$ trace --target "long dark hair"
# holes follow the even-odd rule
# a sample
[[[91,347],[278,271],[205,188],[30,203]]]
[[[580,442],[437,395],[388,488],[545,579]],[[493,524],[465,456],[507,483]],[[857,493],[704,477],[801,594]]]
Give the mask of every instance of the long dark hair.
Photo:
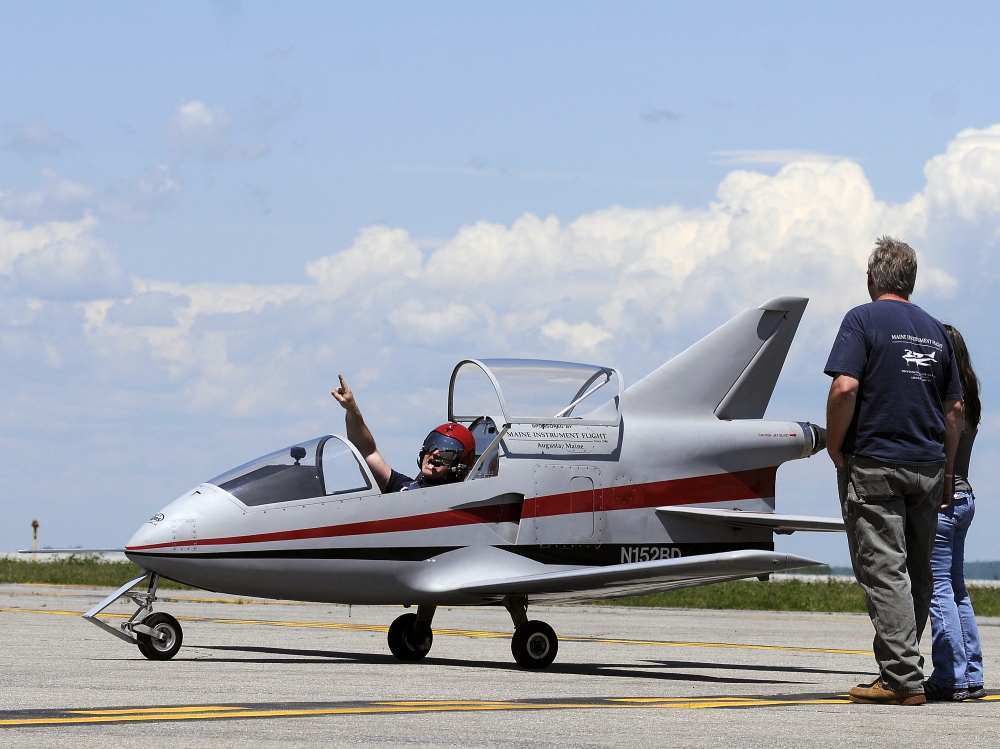
[[[951,339],[956,359],[963,395],[965,423],[970,428],[977,428],[980,422],[981,414],[981,406],[979,394],[980,382],[972,366],[970,355],[963,337],[955,327],[945,324],[946,329]]]

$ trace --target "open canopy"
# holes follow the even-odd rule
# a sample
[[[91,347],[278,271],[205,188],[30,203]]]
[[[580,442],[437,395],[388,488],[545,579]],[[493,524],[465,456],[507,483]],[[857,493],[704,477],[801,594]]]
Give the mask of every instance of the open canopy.
[[[568,421],[578,424],[617,424],[619,419],[619,404],[623,385],[621,376],[614,368],[588,364],[532,359],[472,359],[459,362],[452,374],[449,395],[449,419],[468,422],[482,416],[489,416],[499,423],[556,423]]]

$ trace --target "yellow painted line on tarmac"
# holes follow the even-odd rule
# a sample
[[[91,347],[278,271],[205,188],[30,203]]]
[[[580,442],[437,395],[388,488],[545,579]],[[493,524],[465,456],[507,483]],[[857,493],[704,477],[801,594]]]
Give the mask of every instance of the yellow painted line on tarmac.
[[[266,599],[230,598],[212,598],[181,596],[159,595],[156,600],[165,601],[175,601],[244,604],[287,605],[303,605],[312,606],[325,604],[316,602],[275,600]],[[87,589],[87,586],[68,584],[36,583],[10,583],[16,585],[30,587],[66,587]],[[89,593],[51,592],[46,592],[46,596],[81,597],[94,595]],[[141,588],[137,588],[137,592],[143,592]]]
[[[107,716],[151,713],[161,714],[176,713],[189,713],[214,711],[240,711],[249,709],[244,707],[216,706],[196,706],[194,707],[139,708],[135,709],[115,710],[70,710],[65,712],[76,714],[97,715]]]
[[[849,702],[846,695],[833,698],[790,699],[769,699],[736,697],[708,698],[670,698],[654,701],[658,704],[649,706],[664,707],[679,707],[692,708],[730,706],[759,706],[805,704],[841,704]],[[627,703],[631,700],[621,700]]]
[[[195,597],[173,596],[157,596],[158,600],[165,601],[176,601],[199,602],[218,603],[241,604],[261,604],[270,605],[274,604],[291,605],[321,605],[311,602],[292,602],[269,600],[248,599],[238,598],[209,598]]]
[[[739,619],[764,620],[771,621],[775,620],[782,621],[816,621],[829,622],[834,621],[841,622],[869,624],[871,619],[865,618],[852,618],[805,616],[767,616],[741,615]],[[846,612],[829,612],[833,614]],[[723,610],[713,610],[713,612],[718,611]],[[727,611],[736,611],[734,610],[724,610]]]
[[[28,587],[69,587],[80,588],[97,587],[99,588],[104,586],[89,586],[77,584],[66,584],[44,583],[34,583],[17,582],[9,584]]]
[[[595,709],[709,709],[772,707],[799,705],[850,705],[845,694],[832,697],[808,698],[763,698],[732,696],[657,698],[595,698],[555,702],[533,701],[424,701],[349,703],[331,704],[327,707],[293,708],[284,709],[267,706],[200,706],[94,710],[33,711],[38,717],[21,716],[0,719],[0,726],[27,726],[106,723],[297,717],[344,715],[399,714],[492,711]],[[984,698],[991,701],[1000,699],[998,695]]]
[[[560,635],[559,639],[564,642],[575,642],[666,647],[716,648],[793,652],[806,652],[860,655],[872,655],[872,651],[791,646],[683,641],[665,641],[586,637]],[[183,616],[177,616],[177,620],[225,624],[260,625],[299,628],[311,628],[355,631],[388,632],[388,625],[376,625],[329,622],[311,622],[245,619],[229,619]],[[510,639],[510,633],[499,632],[434,628],[435,636],[463,636],[475,638]],[[0,608],[0,612],[66,615],[83,615],[77,612],[35,609]],[[127,614],[101,614],[102,618],[128,618]]]
[[[513,704],[508,701],[477,701],[471,700],[457,701],[453,700],[445,701],[428,701],[390,701],[375,703],[380,705],[414,707],[439,706],[443,707],[448,706],[487,705],[492,705],[503,706]]]
[[[658,611],[669,611],[671,616],[700,616],[708,612],[722,616],[729,614],[737,615],[740,620],[791,621],[810,621],[860,623],[869,624],[871,619],[865,618],[848,618],[841,616],[852,612],[828,612],[828,616],[817,616],[797,615],[793,612],[787,612],[777,615],[775,611],[764,616],[763,612],[753,613],[757,610],[721,609],[699,609],[655,607],[636,607],[616,606],[612,604],[580,604],[581,607],[591,606],[601,609],[635,609],[647,612]],[[813,612],[799,612],[803,614],[808,614]]]
[[[0,720],[0,726],[24,726],[137,722],[296,717],[338,715],[393,714],[536,710],[600,709],[649,709],[670,708],[747,707],[817,703],[847,703],[847,699],[835,700],[770,700],[739,698],[716,698],[712,700],[682,699],[668,703],[642,704],[621,704],[605,699],[558,702],[435,702],[373,703],[350,706],[290,709],[212,708],[193,708],[149,710],[143,709],[88,715],[68,715],[85,711],[64,711],[60,714],[34,718],[25,717]]]
[[[41,614],[64,615],[82,616],[82,612],[41,609],[2,608],[0,608],[0,613],[32,613]],[[111,615],[115,617],[119,615]]]
[[[610,702],[645,704],[660,703],[688,702],[719,701],[717,697],[692,698],[688,697],[683,698],[679,697],[672,697],[668,698],[609,698]],[[725,698],[730,701],[744,701],[753,702],[757,698],[743,697]]]
[[[840,654],[872,655],[871,651],[845,649],[815,648],[798,646],[759,645],[749,644],[675,641],[657,641],[564,636],[560,635],[558,640],[563,641],[594,642],[608,644],[646,645],[657,646],[719,648],[731,648],[756,650],[810,652]]]

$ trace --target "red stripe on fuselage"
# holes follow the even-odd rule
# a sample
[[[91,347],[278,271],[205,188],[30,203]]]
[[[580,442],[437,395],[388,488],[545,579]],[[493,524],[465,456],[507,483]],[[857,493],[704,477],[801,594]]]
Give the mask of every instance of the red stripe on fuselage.
[[[680,505],[774,497],[777,466],[766,468],[642,484],[613,487],[595,491],[594,508],[606,511],[674,505]],[[575,504],[581,504],[589,509],[589,498],[582,503],[578,492],[525,499],[522,516],[526,518],[569,514],[573,512]],[[597,494],[601,495],[601,503],[597,505],[598,499]]]
[[[197,546],[253,543],[347,536],[423,530],[464,525],[497,522],[500,506],[494,506],[469,510],[453,510],[427,514],[312,528],[212,539],[198,539]],[[125,548],[128,550],[140,550],[181,546],[191,546],[192,542],[171,542]],[[482,511],[492,509],[491,517]]]
[[[662,506],[774,497],[777,466],[766,468],[594,490],[592,506],[588,496],[584,503],[577,492],[524,499],[521,518],[547,517],[583,511],[610,511]],[[242,544],[402,532],[517,520],[510,511],[514,506],[504,504],[345,524],[222,538],[197,539],[196,545],[201,546]],[[126,548],[131,551],[194,545],[192,542],[170,542]]]

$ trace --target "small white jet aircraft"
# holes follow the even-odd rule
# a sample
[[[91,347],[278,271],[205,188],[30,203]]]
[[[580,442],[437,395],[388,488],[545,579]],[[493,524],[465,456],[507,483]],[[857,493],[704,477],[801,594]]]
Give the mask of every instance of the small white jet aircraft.
[[[937,352],[936,351],[929,354],[922,352],[915,352],[909,349],[906,349],[902,357],[906,361],[907,366],[911,363],[921,366],[929,367],[934,360]]]
[[[775,514],[775,477],[781,463],[815,454],[825,446],[825,430],[810,423],[761,421],[808,300],[783,296],[746,311],[627,389],[615,368],[553,361],[504,359],[460,361],[451,375],[447,419],[467,426],[476,438],[476,461],[461,481],[383,495],[359,451],[345,437],[328,435],[285,448],[202,483],[155,514],[125,545],[126,556],[146,571],[86,613],[85,618],[138,648],[148,659],[171,659],[182,645],[182,628],[170,614],[151,611],[160,577],[219,592],[300,601],[416,606],[416,612],[400,615],[388,629],[388,649],[402,661],[423,659],[432,645],[432,618],[437,606],[497,604],[506,607],[513,621],[512,655],[523,668],[545,668],[556,658],[558,640],[549,624],[527,619],[528,603],[607,599],[752,577],[821,563],[774,550],[772,533],[843,530],[842,520]],[[139,608],[117,629],[96,616],[122,597]]]

